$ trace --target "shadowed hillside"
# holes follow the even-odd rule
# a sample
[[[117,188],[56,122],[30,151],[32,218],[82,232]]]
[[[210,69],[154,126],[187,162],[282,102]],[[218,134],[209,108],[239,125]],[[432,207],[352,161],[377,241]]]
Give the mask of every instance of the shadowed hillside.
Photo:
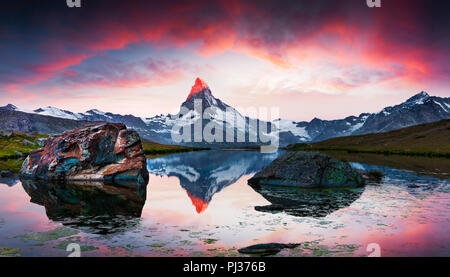
[[[411,155],[436,156],[441,157],[450,157],[450,120],[441,120],[443,121],[418,125],[384,133],[373,134],[336,138],[315,143],[309,144],[304,143],[291,145],[287,149],[294,150],[329,150],[368,153],[390,154]]]
[[[148,157],[152,157],[163,156],[169,154],[180,153],[185,152],[198,151],[205,150],[209,150],[209,148],[200,148],[183,146],[175,145],[168,145],[147,141],[143,140],[145,141],[142,141],[143,149],[145,153]]]

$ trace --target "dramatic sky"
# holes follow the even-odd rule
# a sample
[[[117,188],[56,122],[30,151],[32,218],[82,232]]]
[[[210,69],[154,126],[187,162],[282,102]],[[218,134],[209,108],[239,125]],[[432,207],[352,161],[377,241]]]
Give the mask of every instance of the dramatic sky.
[[[200,77],[208,83],[214,95],[230,105],[243,110],[249,107],[279,107],[281,116],[292,120],[333,119],[364,112],[376,112],[388,105],[396,104],[423,90],[430,94],[445,97],[450,97],[450,0],[382,0],[382,8],[368,8],[365,0],[295,0],[291,1],[269,0],[142,1],[82,0],[82,8],[68,8],[65,0],[32,1],[28,0],[7,0],[0,5],[0,105],[11,103],[24,109],[34,109],[49,105],[78,112],[95,108],[105,111],[142,116],[176,112],[186,97],[196,77]]]

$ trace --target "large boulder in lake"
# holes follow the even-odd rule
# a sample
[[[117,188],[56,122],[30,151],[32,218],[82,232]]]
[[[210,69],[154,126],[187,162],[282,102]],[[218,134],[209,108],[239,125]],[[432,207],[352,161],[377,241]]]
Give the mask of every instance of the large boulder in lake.
[[[364,185],[364,180],[360,173],[351,167],[348,163],[334,159],[330,156],[314,152],[291,151],[278,158],[248,181],[252,185],[259,184],[284,186],[304,188],[327,188],[350,187],[358,187]]]
[[[146,159],[139,136],[135,131],[127,130],[126,126],[122,124],[97,123],[89,125],[84,128],[68,131],[58,136],[49,137],[45,143],[44,148],[32,151],[23,164],[20,174],[21,178],[28,178],[45,180],[76,181],[82,180],[112,182],[134,182],[147,184],[149,176],[146,166]]]

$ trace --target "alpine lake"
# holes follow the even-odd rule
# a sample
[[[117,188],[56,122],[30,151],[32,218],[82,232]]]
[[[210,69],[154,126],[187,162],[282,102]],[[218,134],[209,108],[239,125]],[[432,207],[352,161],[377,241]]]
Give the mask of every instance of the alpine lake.
[[[248,256],[237,252],[241,248],[262,243],[298,243],[297,247],[280,251],[272,256],[353,256],[367,256],[375,254],[385,256],[450,256],[450,159],[356,155],[337,153],[338,158],[348,160],[354,168],[384,172],[383,183],[356,189],[328,190],[272,189],[254,189],[247,184],[247,180],[282,153],[263,154],[256,151],[234,150],[211,150],[176,154],[148,159],[147,166],[151,176],[148,185],[111,186],[100,183],[64,184],[39,183],[31,181],[22,182],[18,179],[0,179],[0,256],[70,256],[73,243],[80,246],[81,256],[147,256],[195,256]],[[281,203],[287,207],[284,211],[266,211],[260,207]],[[287,200],[278,195],[287,195]]]

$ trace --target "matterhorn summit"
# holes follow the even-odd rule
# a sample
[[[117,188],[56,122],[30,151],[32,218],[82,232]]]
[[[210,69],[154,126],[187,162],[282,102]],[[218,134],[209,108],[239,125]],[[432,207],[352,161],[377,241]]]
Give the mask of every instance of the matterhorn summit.
[[[200,78],[197,78],[194,85],[191,90],[185,102],[181,106],[186,108],[190,110],[194,110],[194,103],[196,100],[201,102],[203,110],[212,107],[217,108],[223,111],[230,107],[219,99],[215,98],[212,93],[208,85],[205,81]]]
[[[211,92],[206,82],[203,80],[199,78],[198,77],[195,81],[195,83],[190,92],[186,100],[187,101],[192,97],[202,92],[211,94]]]

